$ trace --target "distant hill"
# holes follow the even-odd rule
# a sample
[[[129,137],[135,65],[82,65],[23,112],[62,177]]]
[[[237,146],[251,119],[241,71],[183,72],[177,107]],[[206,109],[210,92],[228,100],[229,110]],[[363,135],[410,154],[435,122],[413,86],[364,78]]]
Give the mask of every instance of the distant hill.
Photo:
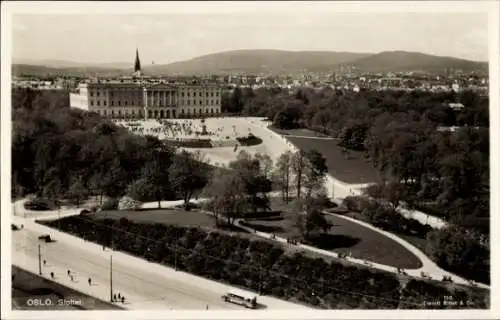
[[[355,61],[353,65],[363,71],[370,72],[425,71],[441,71],[445,69],[460,69],[467,72],[477,70],[487,71],[488,67],[488,62],[479,62],[455,58],[430,55],[417,52],[393,51],[388,51],[369,56]]]
[[[12,75],[17,76],[33,75],[34,76],[77,76],[82,77],[89,76],[117,76],[131,73],[131,69],[129,70],[109,68],[104,68],[88,66],[74,67],[64,67],[58,68],[36,65],[16,64],[12,64]]]
[[[362,53],[318,51],[300,51],[262,50],[238,50],[218,53],[201,56],[190,60],[164,65],[147,66],[144,71],[151,74],[181,74],[204,73],[227,73],[240,72],[253,73],[268,72],[278,74],[299,72],[307,70],[312,72],[323,71],[329,71],[337,65],[341,64],[354,62],[358,59],[370,56],[372,54]]]
[[[130,63],[117,62],[119,63],[106,63],[92,64],[72,61],[64,60],[60,60],[46,59],[42,60],[22,59],[13,59],[12,63],[15,65],[21,64],[24,65],[28,65],[41,66],[53,68],[81,68],[90,67],[112,69],[127,69],[132,67]]]
[[[487,71],[488,63],[448,57],[442,57],[415,52],[395,51],[374,54],[366,53],[315,51],[250,50],[238,50],[205,55],[189,60],[161,65],[151,65],[143,66],[145,75],[183,75],[206,74],[225,74],[242,72],[252,74],[264,73],[281,74],[291,74],[305,71],[314,72],[329,72],[341,65],[352,65],[365,72],[430,71],[442,72],[446,69],[460,69],[466,71],[480,70]],[[15,58],[12,71],[13,75],[53,75],[60,74],[82,76],[89,75],[106,76],[129,75],[132,70],[132,63],[112,63],[93,65],[61,60],[47,60],[34,63],[17,64]]]

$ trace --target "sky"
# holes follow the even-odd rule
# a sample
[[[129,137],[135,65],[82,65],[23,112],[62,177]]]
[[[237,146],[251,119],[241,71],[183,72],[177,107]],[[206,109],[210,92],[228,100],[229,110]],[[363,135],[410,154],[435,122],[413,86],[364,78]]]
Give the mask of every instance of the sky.
[[[87,63],[133,62],[137,46],[143,66],[151,63],[162,64],[190,59],[198,56],[222,51],[246,49],[274,49],[300,51],[324,50],[374,53],[393,50],[416,51],[431,54],[483,61],[488,61],[488,14],[480,12],[453,12],[442,10],[436,13],[424,12],[391,12],[366,4],[364,9],[339,12],[338,7],[330,9],[298,3],[279,3],[254,5],[253,9],[231,8],[234,3],[228,2],[196,7],[192,10],[168,9],[134,11],[139,13],[133,14],[126,10],[73,10],[51,14],[38,12],[13,14],[11,20],[12,59],[41,60],[45,59],[66,60]]]

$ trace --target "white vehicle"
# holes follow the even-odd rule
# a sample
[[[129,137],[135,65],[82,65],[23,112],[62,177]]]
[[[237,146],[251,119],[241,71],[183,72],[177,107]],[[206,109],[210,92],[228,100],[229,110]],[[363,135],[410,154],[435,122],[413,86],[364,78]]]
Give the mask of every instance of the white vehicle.
[[[222,296],[222,298],[225,302],[229,302],[242,305],[246,307],[246,308],[255,309],[257,304],[257,298],[255,295],[251,294],[238,290],[232,289],[234,290],[231,290],[226,294]]]

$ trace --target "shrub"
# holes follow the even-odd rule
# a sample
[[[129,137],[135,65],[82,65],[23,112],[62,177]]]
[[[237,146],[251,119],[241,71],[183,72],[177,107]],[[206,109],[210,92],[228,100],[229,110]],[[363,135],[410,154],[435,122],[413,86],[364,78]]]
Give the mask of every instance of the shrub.
[[[243,137],[237,137],[236,140],[243,146],[252,146],[256,145],[261,144],[263,140],[255,136],[251,133],[247,135],[249,136]]]
[[[140,208],[142,204],[141,202],[133,199],[127,196],[125,196],[120,199],[117,206],[118,208],[118,210],[136,210]]]
[[[117,210],[118,208],[118,203],[119,203],[118,199],[112,198],[113,199],[109,199],[104,202],[101,207],[101,210],[105,211],[110,210]]]
[[[54,202],[47,199],[39,198],[35,198],[35,199],[27,201],[24,205],[25,209],[29,210],[40,211],[48,211],[57,209],[57,207],[55,203]]]

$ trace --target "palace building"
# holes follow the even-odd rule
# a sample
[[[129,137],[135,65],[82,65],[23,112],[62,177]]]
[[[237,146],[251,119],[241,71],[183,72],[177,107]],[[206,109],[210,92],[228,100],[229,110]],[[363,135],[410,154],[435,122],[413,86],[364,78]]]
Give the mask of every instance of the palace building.
[[[221,111],[221,100],[222,90],[220,86],[207,84],[153,83],[144,81],[142,74],[138,51],[136,51],[136,57],[134,67],[133,80],[129,81],[120,80],[116,81],[106,80],[88,82],[79,84],[77,93],[70,93],[70,106],[76,108],[98,113],[103,116],[118,119],[144,119],[155,118],[159,119],[172,118],[185,118],[218,116]]]

